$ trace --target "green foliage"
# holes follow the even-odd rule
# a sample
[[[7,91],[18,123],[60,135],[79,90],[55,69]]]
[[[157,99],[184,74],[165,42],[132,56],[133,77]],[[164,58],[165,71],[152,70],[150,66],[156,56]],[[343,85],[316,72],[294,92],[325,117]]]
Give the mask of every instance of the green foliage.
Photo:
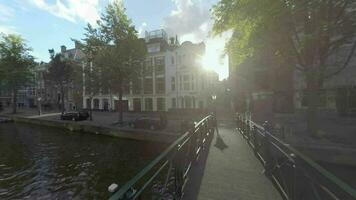
[[[51,55],[51,60],[49,64],[48,72],[46,75],[47,80],[58,87],[61,86],[61,87],[66,85],[72,83],[73,80],[75,75],[74,70],[76,64],[72,61],[64,58],[64,55],[60,54],[56,54],[55,55],[53,50],[49,50]]]
[[[145,59],[146,51],[145,42],[138,38],[135,28],[125,12],[126,11],[121,2],[117,1],[114,1],[108,5],[98,21],[98,28],[94,28],[89,23],[86,29],[85,37],[80,44],[81,48],[86,55],[86,65],[85,70],[86,78],[85,82],[87,90],[90,95],[94,95],[100,92],[105,93],[119,93],[119,101],[122,100],[123,87],[129,85],[131,79],[138,76],[141,70],[143,61]],[[122,112],[120,112],[120,122],[122,122]]]
[[[101,80],[101,70],[99,70],[99,66],[93,65],[94,62],[100,51],[104,48],[106,43],[104,40],[103,36],[99,30],[88,23],[86,28],[85,26],[84,40],[83,38],[82,41],[74,40],[84,54],[85,57],[83,61],[84,63],[85,82],[84,83],[86,88],[86,92],[93,95],[98,94],[100,91],[102,81]],[[79,74],[82,75],[82,73]]]
[[[132,77],[137,75],[141,68],[141,64],[146,54],[146,48],[143,40],[138,39],[136,30],[131,21],[125,13],[125,9],[120,2],[114,1],[113,3],[109,4],[98,22],[98,28],[93,28],[92,26],[88,25],[86,29],[85,39],[83,41],[83,49],[88,57],[88,61],[93,61],[94,64],[91,70],[91,83],[93,80],[97,83],[92,85],[92,90],[97,92],[100,88],[105,90],[109,89],[114,92],[120,92],[124,84],[127,84]]]
[[[257,62],[251,66],[262,65],[274,65],[271,63],[278,63],[282,66],[291,66],[302,72],[305,78],[308,106],[307,113],[307,124],[309,132],[313,135],[317,134],[316,117],[318,102],[318,92],[323,86],[325,80],[339,73],[348,66],[356,50],[356,1],[346,0],[227,0],[221,0],[218,4],[213,7],[213,16],[215,20],[213,30],[216,35],[228,30],[233,30],[234,34],[226,46],[232,60],[236,64]],[[336,52],[342,48],[344,62],[340,63],[337,59],[333,58]]]
[[[213,29],[216,35],[228,30],[234,30],[233,36],[226,46],[229,53],[237,64],[244,62],[248,57],[252,57],[259,53],[261,49],[267,49],[277,55],[283,57],[285,61],[303,71],[314,68],[321,77],[318,78],[323,79],[342,70],[346,65],[338,65],[339,69],[334,72],[330,69],[335,63],[329,65],[325,64],[330,62],[329,56],[335,51],[345,45],[353,41],[356,31],[356,2],[347,0],[335,0],[331,1],[321,0],[283,0],[278,1],[272,0],[221,0],[218,4],[213,7],[213,16],[215,21]]]
[[[105,11],[102,15],[100,20],[98,22],[100,31],[108,44],[121,45],[121,42],[130,39],[137,39],[137,32],[132,24],[132,22],[128,17],[125,12],[126,10],[121,2],[117,1],[113,1],[112,3],[107,6]]]
[[[13,91],[25,86],[31,82],[33,77],[33,69],[35,65],[34,58],[30,54],[31,48],[28,47],[23,39],[18,35],[12,34],[7,35],[1,35],[0,46],[0,81],[3,86]]]

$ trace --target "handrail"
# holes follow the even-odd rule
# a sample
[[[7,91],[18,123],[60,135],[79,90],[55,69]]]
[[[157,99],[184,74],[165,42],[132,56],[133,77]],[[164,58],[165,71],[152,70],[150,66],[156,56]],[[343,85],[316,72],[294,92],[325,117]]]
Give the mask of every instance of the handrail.
[[[170,165],[170,169],[168,169],[166,180],[170,178],[172,170],[175,170],[175,176],[182,176],[180,177],[175,177],[175,184],[179,188],[175,188],[178,192],[174,195],[180,196],[183,189],[183,183],[179,180],[184,179],[183,174],[184,168],[188,163],[189,165],[200,155],[197,155],[201,152],[196,152],[196,154],[192,156],[192,159],[188,161],[189,163],[182,162],[182,154],[188,153],[182,149],[187,148],[188,152],[193,152],[192,149],[200,148],[205,146],[204,140],[211,138],[211,137],[214,126],[213,120],[215,120],[213,116],[209,115],[204,118],[193,126],[190,130],[186,132],[175,141],[158,156],[152,161],[141,171],[125,184],[116,192],[108,199],[112,200],[131,199],[135,199],[141,195],[141,194],[156,177],[161,174],[163,169],[167,168],[168,165]],[[136,188],[140,181],[146,182],[140,187],[139,191],[135,191],[135,186]],[[143,178],[148,178],[148,181],[144,181]],[[155,170],[156,166],[160,169]],[[150,175],[153,170],[154,174]],[[164,190],[168,190],[165,187]]]
[[[239,129],[241,133],[247,140],[257,156],[257,157],[261,159],[266,169],[266,175],[270,176],[286,199],[290,199],[294,200],[301,199],[330,199],[339,200],[348,199],[356,199],[356,190],[322,167],[310,158],[291,146],[287,144],[272,134],[268,127],[261,126],[251,120],[246,118],[241,115],[238,115],[236,120]],[[297,177],[290,177],[292,173]],[[298,178],[300,179],[301,184],[298,184]]]

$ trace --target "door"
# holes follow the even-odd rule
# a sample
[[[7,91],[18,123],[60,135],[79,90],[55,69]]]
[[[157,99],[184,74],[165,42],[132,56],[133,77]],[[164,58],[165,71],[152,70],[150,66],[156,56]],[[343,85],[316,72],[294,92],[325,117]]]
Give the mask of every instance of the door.
[[[123,112],[127,112],[128,110],[128,100],[122,100],[121,107],[120,105],[119,100],[115,100],[115,107],[116,111],[120,111],[120,106],[122,109]]]
[[[141,99],[137,98],[134,98],[133,101],[133,111],[137,112],[141,112]]]

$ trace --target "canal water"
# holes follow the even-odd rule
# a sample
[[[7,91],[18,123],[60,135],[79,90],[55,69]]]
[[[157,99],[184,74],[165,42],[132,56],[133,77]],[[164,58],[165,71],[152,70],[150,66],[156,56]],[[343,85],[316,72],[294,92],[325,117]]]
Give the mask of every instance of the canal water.
[[[122,185],[131,178],[138,172],[162,150],[163,146],[162,144],[119,139],[106,136],[81,133],[74,133],[53,128],[35,126],[31,125],[10,123],[11,124],[0,124],[0,199],[106,199],[110,195],[107,191],[108,186],[112,183],[116,183]]]

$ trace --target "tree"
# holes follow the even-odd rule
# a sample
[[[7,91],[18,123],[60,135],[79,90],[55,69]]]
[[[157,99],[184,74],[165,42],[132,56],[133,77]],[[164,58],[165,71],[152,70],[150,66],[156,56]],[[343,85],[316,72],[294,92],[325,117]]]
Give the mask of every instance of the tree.
[[[65,109],[65,90],[69,90],[68,89],[70,85],[73,81],[74,73],[75,63],[70,60],[65,59],[63,54],[58,53],[60,54],[55,54],[54,50],[52,49],[50,50],[49,51],[51,60],[50,63],[46,76],[49,82],[55,86],[57,89],[58,87],[60,91],[61,101],[61,110],[62,114],[64,113]]]
[[[315,136],[317,129],[316,119],[318,103],[318,92],[322,87],[325,80],[339,73],[348,66],[351,59],[356,49],[356,2],[349,0],[269,0],[262,1],[257,0],[221,0],[218,4],[213,7],[213,14],[215,21],[213,29],[216,35],[228,30],[234,30],[235,33],[226,46],[228,52],[234,55],[236,63],[242,63],[246,58],[254,56],[260,49],[267,48],[274,53],[276,59],[283,59],[284,62],[293,67],[304,75],[306,85],[307,107],[307,120],[308,130],[311,135]],[[336,63],[333,57],[335,52],[340,49],[347,50],[342,64]]]
[[[89,108],[89,112],[90,120],[92,120],[92,100],[94,95],[100,93],[100,85],[96,84],[96,83],[100,82],[100,74],[96,65],[93,65],[94,61],[98,54],[105,45],[105,41],[103,41],[103,37],[99,30],[95,28],[92,25],[88,24],[84,31],[86,31],[84,35],[86,37],[82,41],[74,40],[79,46],[85,55],[85,69],[84,67],[85,80],[84,85],[86,89],[86,93],[89,94],[89,102],[90,100]]]
[[[101,76],[101,80],[99,84],[102,87],[109,86],[110,91],[119,93],[119,123],[122,124],[123,120],[122,100],[123,94],[123,89],[124,85],[129,83],[132,77],[137,76],[142,68],[142,64],[146,54],[146,49],[144,41],[138,38],[135,28],[130,20],[125,13],[125,9],[121,3],[117,1],[113,1],[113,3],[109,4],[98,22],[98,30],[102,37],[105,44],[100,50],[95,58],[95,64],[98,69]]]
[[[32,69],[35,66],[34,57],[30,55],[31,48],[28,47],[23,39],[19,35],[11,34],[5,35],[5,34],[1,36],[0,45],[0,81],[3,86],[8,88],[12,94],[12,99],[13,113],[16,114],[17,102],[17,98],[18,90],[24,87],[30,83],[33,77]]]

